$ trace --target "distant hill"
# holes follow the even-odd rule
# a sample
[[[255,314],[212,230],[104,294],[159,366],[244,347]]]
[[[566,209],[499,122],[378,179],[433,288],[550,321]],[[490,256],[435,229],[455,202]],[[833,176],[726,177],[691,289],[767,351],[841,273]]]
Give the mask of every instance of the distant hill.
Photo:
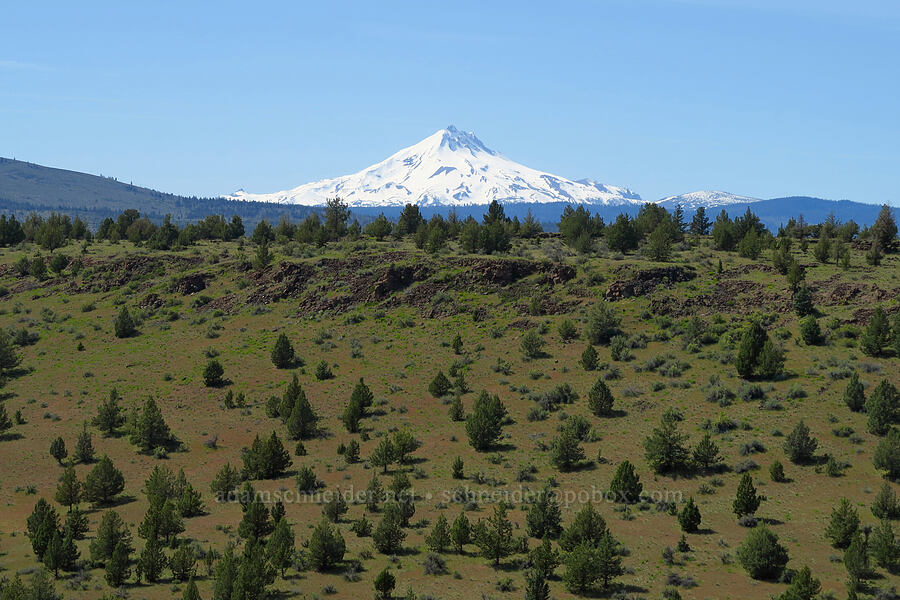
[[[154,221],[161,221],[167,213],[178,223],[197,221],[210,214],[221,214],[229,218],[235,214],[240,215],[248,229],[264,218],[277,223],[283,214],[292,220],[301,220],[317,210],[310,207],[230,200],[223,198],[203,198],[179,196],[121,182],[115,179],[44,166],[0,157],[0,212],[22,216],[32,212],[43,214],[56,211],[80,217],[95,227],[107,216],[115,217],[126,209],[136,209]]]

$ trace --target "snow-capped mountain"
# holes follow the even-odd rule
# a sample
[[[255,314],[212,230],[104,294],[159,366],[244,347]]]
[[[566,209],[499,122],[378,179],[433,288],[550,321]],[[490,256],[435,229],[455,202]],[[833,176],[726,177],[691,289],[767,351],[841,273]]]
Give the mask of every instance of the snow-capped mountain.
[[[385,160],[354,174],[306,184],[286,191],[264,194],[253,194],[240,190],[231,195],[231,199],[314,206],[324,205],[327,199],[339,197],[351,207],[401,207],[408,203],[427,207],[485,205],[494,200],[505,203],[565,203],[599,205],[641,204],[640,196],[627,188],[605,185],[589,180],[575,181],[521,165],[488,148],[471,132],[463,132],[451,125],[437,132],[414,145],[399,151]]]
[[[694,210],[702,206],[707,208],[756,202],[760,201],[760,199],[738,195],[722,191],[697,191],[679,195],[666,197],[657,203],[667,208],[672,208],[680,204],[685,210]]]

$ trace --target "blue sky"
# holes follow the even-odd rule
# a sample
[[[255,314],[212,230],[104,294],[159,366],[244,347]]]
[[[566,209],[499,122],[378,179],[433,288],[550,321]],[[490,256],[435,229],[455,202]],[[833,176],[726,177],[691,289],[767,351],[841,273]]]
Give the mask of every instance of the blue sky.
[[[900,205],[900,3],[867,1],[671,0],[614,0],[591,2],[371,2],[347,3],[325,2],[8,2],[0,19],[0,156],[106,175],[175,193],[217,196],[239,188],[264,193],[359,170],[451,123],[474,132],[489,146],[526,165],[573,178],[587,177],[632,188],[648,200],[699,189],[720,189],[762,198],[798,194]]]

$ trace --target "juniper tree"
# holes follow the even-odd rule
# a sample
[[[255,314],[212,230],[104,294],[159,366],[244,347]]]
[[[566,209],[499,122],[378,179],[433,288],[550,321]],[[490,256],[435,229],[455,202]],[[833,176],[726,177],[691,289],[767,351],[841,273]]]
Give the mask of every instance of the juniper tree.
[[[614,496],[614,502],[633,503],[638,501],[642,492],[643,487],[632,463],[626,460],[619,464],[609,486],[609,490]]]
[[[754,515],[762,500],[757,494],[753,483],[751,474],[747,472],[742,475],[738,486],[735,499],[732,505],[733,511],[738,518],[747,515]]]
[[[49,452],[51,456],[57,460],[60,465],[68,455],[68,454],[64,440],[60,437],[58,437],[51,442]]]
[[[864,353],[870,356],[877,356],[881,354],[884,347],[889,343],[890,337],[890,327],[886,316],[881,306],[877,306],[865,330],[860,338],[860,347]]]
[[[393,596],[392,594],[396,584],[396,579],[386,567],[377,575],[374,581],[374,588],[376,592],[376,600],[390,600]]]
[[[94,448],[93,448],[91,435],[88,431],[86,425],[84,425],[81,433],[79,434],[73,456],[75,460],[83,464],[87,464],[93,462],[94,458]]]
[[[58,532],[59,528],[59,518],[55,509],[43,498],[37,501],[31,515],[27,518],[26,525],[26,535],[29,539],[36,558],[40,559],[43,555],[54,533]]]
[[[452,389],[452,384],[448,378],[444,374],[440,369],[428,387],[428,390],[431,395],[436,398],[440,398],[446,395]]]
[[[859,412],[864,409],[866,400],[863,386],[861,382],[857,371],[853,371],[846,387],[843,393],[843,401],[852,412]]]
[[[597,367],[599,358],[597,352],[591,344],[581,353],[580,363],[586,371],[594,371]]]
[[[706,433],[694,449],[692,457],[695,464],[704,470],[708,470],[720,463],[721,459],[718,445],[712,439],[709,433]]]
[[[487,451],[496,443],[502,432],[503,423],[507,417],[507,410],[497,395],[491,395],[483,390],[475,401],[471,412],[466,421],[466,429],[471,446],[479,451]]]
[[[692,497],[690,497],[688,501],[678,515],[678,521],[683,531],[687,533],[693,533],[697,531],[701,522],[701,514]]]
[[[598,377],[588,393],[588,405],[591,412],[597,417],[607,416],[611,414],[614,401],[613,396],[609,388],[602,378]]]
[[[818,441],[810,433],[808,426],[801,420],[786,438],[784,444],[784,450],[790,460],[797,464],[807,463],[812,460],[816,449],[818,445]]]
[[[205,386],[208,387],[221,387],[224,383],[224,368],[218,360],[214,359],[210,359],[204,368],[202,374]]]
[[[873,529],[869,539],[869,548],[874,559],[879,566],[892,573],[895,571],[900,551],[892,526],[888,520],[883,520]]]
[[[294,360],[295,352],[286,334],[281,333],[277,339],[271,354],[271,358],[274,365],[279,369],[285,369],[290,367]]]
[[[114,331],[117,338],[126,338],[134,336],[137,332],[134,320],[128,310],[124,305],[116,317],[114,324]]]
[[[736,554],[739,562],[753,579],[761,579],[766,580],[773,579],[780,575],[788,561],[788,554],[786,549],[779,543],[778,536],[763,525],[751,529],[744,541],[737,549]]]

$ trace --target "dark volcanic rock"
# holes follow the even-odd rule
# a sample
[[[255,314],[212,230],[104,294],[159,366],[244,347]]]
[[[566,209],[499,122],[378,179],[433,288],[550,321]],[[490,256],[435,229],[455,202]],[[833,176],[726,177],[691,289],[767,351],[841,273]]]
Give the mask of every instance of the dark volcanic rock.
[[[173,291],[179,292],[183,295],[190,295],[201,291],[206,288],[206,280],[208,275],[197,273],[193,274],[187,275],[177,280],[173,285]]]
[[[694,267],[674,266],[647,269],[635,272],[630,279],[614,281],[608,288],[605,294],[606,300],[616,300],[649,294],[661,286],[670,286],[675,283],[692,280],[697,276]]]

